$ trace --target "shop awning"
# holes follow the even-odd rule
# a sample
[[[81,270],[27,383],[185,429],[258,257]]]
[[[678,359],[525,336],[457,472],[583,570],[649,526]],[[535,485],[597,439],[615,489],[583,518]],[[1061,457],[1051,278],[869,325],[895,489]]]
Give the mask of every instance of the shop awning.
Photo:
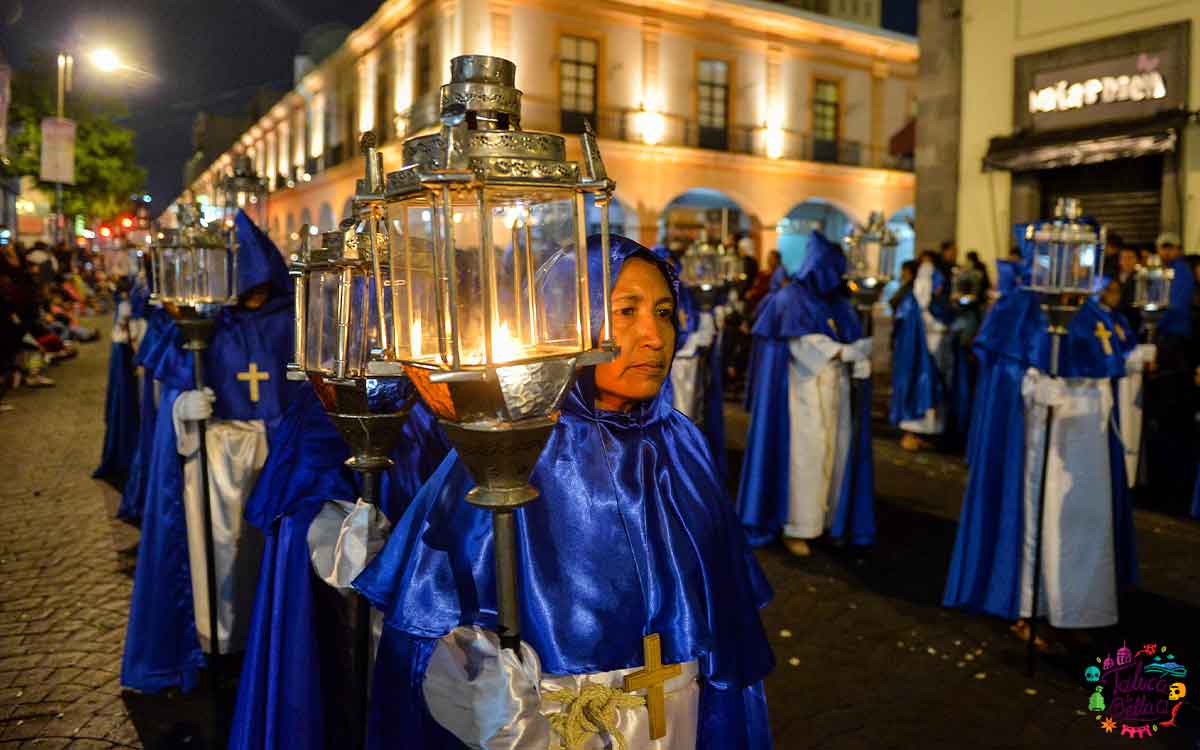
[[[995,170],[1026,171],[1099,163],[1117,159],[1138,157],[1174,151],[1179,145],[1179,137],[1187,121],[1187,113],[1172,109],[1149,118],[1046,132],[1022,133],[991,139],[982,167],[984,171]]]

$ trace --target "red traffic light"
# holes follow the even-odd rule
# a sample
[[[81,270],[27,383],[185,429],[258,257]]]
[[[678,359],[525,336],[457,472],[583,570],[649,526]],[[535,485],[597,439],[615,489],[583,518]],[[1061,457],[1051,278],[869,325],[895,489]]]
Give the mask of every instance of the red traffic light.
[[[112,230],[107,226],[100,226],[99,233],[101,236],[107,238],[112,236]]]
[[[132,217],[126,216],[121,219],[121,225],[123,229],[131,229],[133,226],[133,222]]]

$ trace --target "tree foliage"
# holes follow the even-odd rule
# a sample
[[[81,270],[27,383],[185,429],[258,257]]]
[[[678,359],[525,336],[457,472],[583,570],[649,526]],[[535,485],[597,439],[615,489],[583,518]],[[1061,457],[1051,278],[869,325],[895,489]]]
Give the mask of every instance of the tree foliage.
[[[136,162],[133,131],[117,122],[128,113],[119,101],[76,90],[66,96],[64,115],[76,122],[75,165],[75,185],[63,185],[64,212],[69,216],[77,214],[102,221],[111,219],[126,209],[130,196],[142,190],[147,174]],[[56,59],[52,55],[35,55],[28,70],[13,72],[9,121],[8,163],[1,168],[7,176],[31,176],[38,178],[40,173],[41,119],[56,115]],[[42,189],[53,194],[54,184],[38,182]]]

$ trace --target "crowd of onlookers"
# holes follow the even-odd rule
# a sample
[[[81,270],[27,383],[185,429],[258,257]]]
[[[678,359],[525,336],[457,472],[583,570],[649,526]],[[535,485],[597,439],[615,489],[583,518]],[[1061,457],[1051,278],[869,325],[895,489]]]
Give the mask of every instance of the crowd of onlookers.
[[[53,247],[39,241],[27,248],[18,243],[0,246],[0,412],[12,411],[13,407],[5,398],[11,390],[22,387],[41,388],[54,386],[54,381],[47,373],[54,364],[77,355],[79,344],[97,339],[98,333],[80,323],[80,318],[105,312],[111,304],[112,294],[111,284],[86,250],[64,246]]]

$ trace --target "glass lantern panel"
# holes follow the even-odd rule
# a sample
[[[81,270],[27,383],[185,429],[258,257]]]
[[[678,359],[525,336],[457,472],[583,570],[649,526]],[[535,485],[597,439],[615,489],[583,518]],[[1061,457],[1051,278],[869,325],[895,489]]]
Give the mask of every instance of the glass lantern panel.
[[[449,272],[443,282],[443,298],[449,319],[443,323],[450,334],[450,349],[453,356],[455,338],[461,358],[458,365],[482,365],[485,361],[484,321],[485,257],[481,251],[480,210],[477,192],[452,193],[449,205],[439,200],[435,205],[435,231],[443,265]]]
[[[202,247],[193,249],[195,274],[192,296],[192,301],[197,304],[204,303],[221,304],[227,302],[232,295],[232,286],[231,281],[233,275],[231,253],[224,247]]]
[[[371,272],[355,270],[351,276],[350,303],[348,314],[348,346],[346,372],[349,377],[364,377],[372,351],[380,347],[379,309],[377,303],[376,286],[373,281]],[[385,320],[391,319],[392,308],[390,295],[385,294],[383,298]]]
[[[591,345],[582,346],[577,263],[586,261],[586,250],[582,258],[576,251],[578,240],[578,225],[574,192],[566,189],[491,189],[486,194],[488,225],[495,282],[491,292],[497,302],[492,322],[493,363],[576,352]]]
[[[308,291],[309,296],[306,317],[308,328],[306,334],[306,368],[311,370],[315,369],[327,372],[334,372],[338,351],[338,302],[341,272],[336,269],[313,271],[309,276]]]
[[[403,361],[444,362],[438,335],[438,276],[434,259],[435,246],[434,213],[432,202],[423,196],[387,204],[389,236],[387,272],[382,274],[392,348],[390,358]],[[445,273],[442,269],[442,288],[445,289]]]

